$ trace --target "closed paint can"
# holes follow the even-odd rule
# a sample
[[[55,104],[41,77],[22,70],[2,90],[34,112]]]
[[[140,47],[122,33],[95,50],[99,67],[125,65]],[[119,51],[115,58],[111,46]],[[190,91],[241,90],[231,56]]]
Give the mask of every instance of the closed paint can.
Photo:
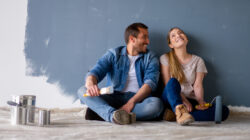
[[[50,123],[50,110],[39,110],[39,118],[38,125],[41,126],[49,125]]]
[[[28,106],[26,107],[27,111],[27,123],[35,123],[35,111],[36,107],[34,106]]]
[[[12,106],[11,109],[11,124],[14,125],[18,125],[20,124],[25,125],[27,122],[27,109],[24,107],[16,106]]]

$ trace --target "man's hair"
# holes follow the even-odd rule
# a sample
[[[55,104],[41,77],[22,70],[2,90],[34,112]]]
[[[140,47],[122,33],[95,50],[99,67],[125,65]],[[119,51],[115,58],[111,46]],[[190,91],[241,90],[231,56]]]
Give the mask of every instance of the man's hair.
[[[148,28],[145,24],[141,23],[134,23],[130,25],[126,28],[124,35],[126,44],[128,44],[129,40],[129,36],[131,35],[135,37],[137,37],[137,36],[139,33],[139,28],[141,28],[148,29]]]

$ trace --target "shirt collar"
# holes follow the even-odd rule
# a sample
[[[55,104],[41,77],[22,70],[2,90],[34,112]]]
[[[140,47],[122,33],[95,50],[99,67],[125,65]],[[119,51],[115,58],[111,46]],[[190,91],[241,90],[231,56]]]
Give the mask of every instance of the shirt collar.
[[[121,54],[119,55],[128,55],[127,52],[127,46],[124,46],[121,51]],[[139,57],[141,57],[146,53],[139,53]],[[148,53],[148,48],[147,51]]]

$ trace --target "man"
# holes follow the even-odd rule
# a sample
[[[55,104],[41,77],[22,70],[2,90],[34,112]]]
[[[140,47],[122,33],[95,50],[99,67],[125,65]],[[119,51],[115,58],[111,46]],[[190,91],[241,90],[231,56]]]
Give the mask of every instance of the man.
[[[141,23],[135,23],[128,26],[125,31],[125,41],[128,46],[122,46],[114,49],[110,49],[104,56],[99,59],[97,63],[87,75],[86,82],[85,81],[86,92],[91,96],[83,97],[83,93],[78,93],[81,102],[86,104],[90,109],[97,113],[100,117],[106,121],[118,124],[130,124],[135,122],[135,120],[151,120],[158,117],[164,109],[163,104],[159,98],[154,97],[150,97],[151,92],[156,90],[159,76],[159,63],[157,57],[148,50],[147,49],[147,45],[149,44],[149,40],[147,26]],[[112,94],[100,95],[98,85],[97,85],[107,74],[108,83],[111,83],[114,88],[114,93]]]

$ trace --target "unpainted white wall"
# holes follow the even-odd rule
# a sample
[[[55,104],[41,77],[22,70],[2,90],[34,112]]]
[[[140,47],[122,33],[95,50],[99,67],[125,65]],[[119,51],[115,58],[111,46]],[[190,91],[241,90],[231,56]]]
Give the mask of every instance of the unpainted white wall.
[[[45,77],[32,77],[25,74],[28,70],[26,68],[26,63],[24,54],[25,30],[27,18],[27,0],[0,0],[0,67],[0,106],[7,106],[6,101],[11,99],[11,95],[18,95],[29,94],[36,95],[36,104],[38,107],[53,108],[61,108],[78,107],[81,105],[78,101],[73,104],[72,101],[74,100],[70,97],[66,97],[61,93],[65,92],[56,84],[50,84],[46,82],[47,78]]]

